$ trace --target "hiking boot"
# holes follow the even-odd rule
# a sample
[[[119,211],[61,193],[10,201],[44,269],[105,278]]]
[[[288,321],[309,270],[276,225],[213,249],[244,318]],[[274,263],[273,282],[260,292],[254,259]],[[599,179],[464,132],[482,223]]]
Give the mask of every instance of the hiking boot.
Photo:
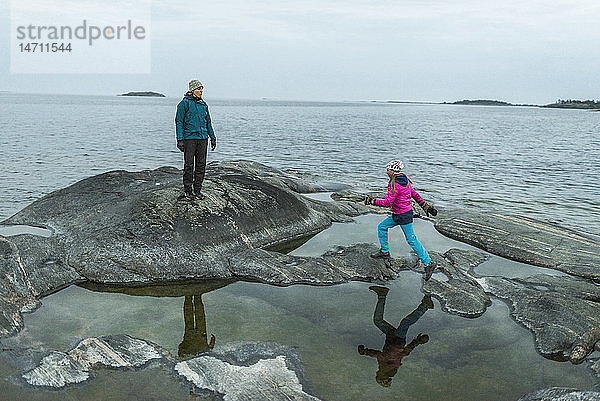
[[[195,199],[199,200],[203,200],[205,197],[205,195],[198,191],[196,192],[194,192]]]
[[[195,199],[194,194],[190,191],[186,191],[184,197],[185,195],[185,198],[189,200],[193,200]]]
[[[420,303],[428,309],[434,309],[434,304],[430,296],[429,295],[425,295]]]
[[[369,289],[370,290],[374,292],[379,296],[385,296],[388,294],[389,290],[389,288],[381,286],[370,286]]]
[[[375,253],[370,255],[371,258],[378,259],[384,259],[389,260],[390,258],[390,253],[388,252],[382,252],[380,249],[379,251]]]
[[[425,275],[424,280],[427,281],[430,279],[436,267],[436,264],[432,259],[429,264],[426,266],[425,267]]]

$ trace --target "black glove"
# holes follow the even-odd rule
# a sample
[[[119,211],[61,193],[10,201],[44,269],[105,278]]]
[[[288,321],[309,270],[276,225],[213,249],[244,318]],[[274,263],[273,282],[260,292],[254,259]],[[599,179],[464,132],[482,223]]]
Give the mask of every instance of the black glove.
[[[428,217],[430,216],[428,215],[436,216],[438,212],[437,211],[433,205],[427,202],[424,202],[421,206],[422,208],[425,212]]]
[[[375,200],[376,202],[376,199],[371,197],[372,196],[367,195],[364,202],[365,205],[371,205],[375,206],[376,205]]]
[[[424,344],[428,342],[429,340],[429,336],[426,334],[419,333],[415,339],[418,344]]]
[[[177,140],[177,148],[182,152],[184,152],[184,141],[182,140]]]
[[[215,138],[211,138],[211,151],[214,151],[216,147],[217,143],[217,139]]]

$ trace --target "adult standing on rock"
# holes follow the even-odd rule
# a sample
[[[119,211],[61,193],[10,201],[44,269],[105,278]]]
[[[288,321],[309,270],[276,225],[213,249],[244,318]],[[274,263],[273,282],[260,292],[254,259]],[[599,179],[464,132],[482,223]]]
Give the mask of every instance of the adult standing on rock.
[[[189,90],[178,104],[175,119],[177,145],[178,149],[184,153],[184,165],[183,182],[185,195],[189,200],[205,198],[201,191],[206,169],[207,147],[209,136],[211,143],[211,151],[215,150],[217,141],[213,129],[207,103],[202,99],[203,87],[201,81],[193,79],[189,83]]]

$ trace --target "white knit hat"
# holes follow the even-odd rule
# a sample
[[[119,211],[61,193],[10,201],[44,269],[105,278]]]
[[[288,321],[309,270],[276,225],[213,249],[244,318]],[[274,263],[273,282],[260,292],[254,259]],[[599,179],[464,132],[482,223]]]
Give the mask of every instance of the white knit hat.
[[[189,82],[189,91],[193,91],[204,86],[203,85],[199,80],[194,79]]]
[[[396,174],[399,174],[404,167],[404,163],[400,160],[392,160],[386,165],[386,169],[391,171]]]

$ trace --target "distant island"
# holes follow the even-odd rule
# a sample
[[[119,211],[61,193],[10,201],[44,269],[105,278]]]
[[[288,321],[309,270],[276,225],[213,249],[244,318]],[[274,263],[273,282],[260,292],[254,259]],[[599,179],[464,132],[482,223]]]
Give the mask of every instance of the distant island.
[[[496,106],[513,106],[513,104],[507,102],[495,100],[479,99],[477,100],[464,100],[456,101],[450,104],[463,105],[475,105]]]
[[[457,101],[450,103],[445,102],[442,104],[465,105],[469,105],[492,106],[510,106],[531,107],[539,107],[538,105],[528,104],[515,104],[507,102],[502,101],[485,99],[469,100],[463,100]]]
[[[530,104],[514,104],[502,101],[485,99],[469,100],[466,99],[453,102],[438,102],[416,101],[404,101],[392,100],[386,101],[386,103],[407,104],[420,104],[425,105],[430,104],[453,105],[463,105],[486,106],[510,106],[533,107],[539,107],[541,106]]]
[[[423,105],[442,104],[446,104],[444,103],[437,102],[417,101],[405,101],[393,100],[389,100],[385,102],[387,103],[406,104],[419,104]],[[377,101],[371,101],[374,102],[379,102]]]
[[[525,104],[515,104],[498,100],[482,99],[473,100],[466,99],[452,102],[426,102],[404,101],[386,101],[386,103],[411,104],[431,104],[454,105],[485,106],[510,106],[531,107],[552,108],[575,109],[582,109],[600,111],[600,101],[594,100],[571,100],[573,99],[564,100],[560,99],[555,103],[545,105]]]
[[[600,101],[592,100],[574,100],[570,99],[566,100],[559,99],[556,103],[545,105],[521,104],[516,104],[495,100],[483,100],[480,99],[476,100],[462,100],[449,103],[445,102],[441,104],[466,105],[500,106],[510,106],[533,107],[552,108],[575,109],[600,110]]]
[[[550,108],[554,108],[577,109],[581,109],[600,110],[600,101],[592,100],[570,100],[572,99],[565,100],[559,99],[556,103],[545,105],[540,107]]]
[[[133,96],[152,97],[165,97],[165,95],[160,93],[149,91],[144,91],[140,92],[130,92],[118,95],[119,96]]]

